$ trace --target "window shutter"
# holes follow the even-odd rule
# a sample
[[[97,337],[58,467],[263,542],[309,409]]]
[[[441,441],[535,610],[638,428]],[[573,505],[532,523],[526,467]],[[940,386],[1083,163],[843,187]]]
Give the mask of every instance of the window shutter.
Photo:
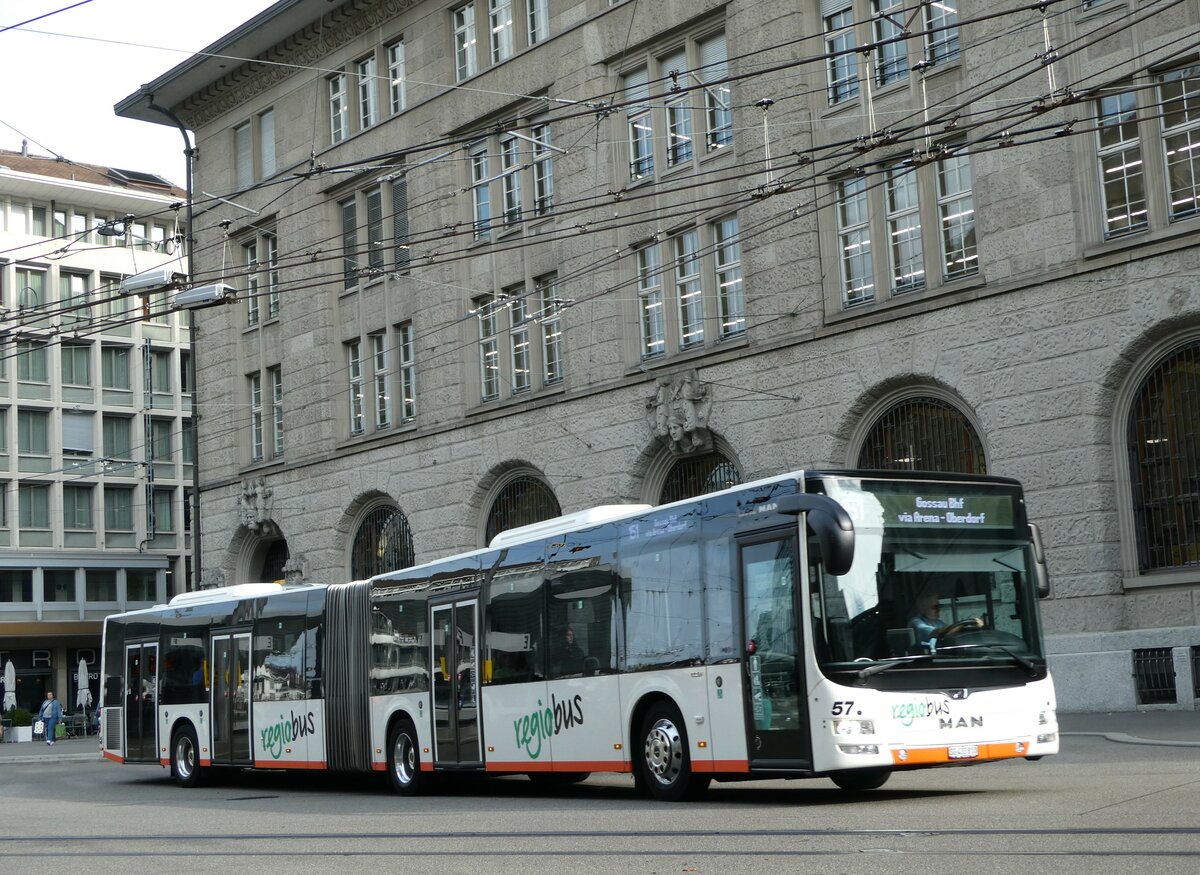
[[[251,130],[248,123],[239,126],[234,129],[235,143],[235,154],[236,184],[238,188],[243,188],[253,183],[253,166]]]
[[[660,59],[660,71],[661,79],[659,85],[664,92],[670,92],[672,81],[668,78],[672,71],[678,72],[679,85],[685,88],[688,84],[686,74],[688,70],[686,51],[682,48]]]
[[[699,42],[699,68],[698,75],[703,82],[719,81],[727,77],[728,73],[726,38],[724,33],[720,33]]]
[[[273,110],[267,110],[260,115],[260,157],[261,173],[264,178],[274,175],[276,168],[276,162],[275,158],[276,152],[274,116]]]
[[[648,109],[648,104],[642,101],[648,101],[649,96],[648,77],[648,72],[646,68],[642,68],[623,75],[623,84],[625,91],[624,100],[636,102],[634,104],[626,107],[626,113],[632,115]]]
[[[395,269],[401,271],[409,269],[411,254],[408,246],[409,236],[409,225],[407,213],[407,181],[406,176],[402,175],[392,181],[392,214]]]
[[[70,453],[84,453],[89,454],[94,453],[93,418],[91,413],[80,413],[64,411],[62,415],[63,451]]]
[[[820,8],[822,20],[837,13],[852,7],[852,0],[821,0]]]

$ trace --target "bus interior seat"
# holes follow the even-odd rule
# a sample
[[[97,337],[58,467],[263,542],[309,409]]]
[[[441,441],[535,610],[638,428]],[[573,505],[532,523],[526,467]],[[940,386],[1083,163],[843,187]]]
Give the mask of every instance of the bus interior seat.
[[[907,655],[914,651],[916,644],[916,637],[913,628],[889,628],[886,633],[888,651],[891,656],[900,656]]]

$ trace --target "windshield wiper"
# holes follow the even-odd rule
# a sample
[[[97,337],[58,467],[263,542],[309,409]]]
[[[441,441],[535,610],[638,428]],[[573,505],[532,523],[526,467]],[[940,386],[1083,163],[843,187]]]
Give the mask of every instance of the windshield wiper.
[[[897,667],[931,660],[950,651],[958,651],[982,649],[999,650],[1019,664],[1032,676],[1036,676],[1039,670],[1037,665],[1027,657],[999,644],[985,643],[943,646],[934,652],[896,658],[883,662],[879,662],[857,671],[854,675],[860,680]]]

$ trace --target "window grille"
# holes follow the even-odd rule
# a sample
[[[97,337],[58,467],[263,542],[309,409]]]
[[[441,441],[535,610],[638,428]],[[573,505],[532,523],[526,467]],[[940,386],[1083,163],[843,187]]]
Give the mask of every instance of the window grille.
[[[1200,646],[1193,646],[1190,650],[1191,671],[1193,684],[1193,697],[1200,700]]]
[[[404,514],[397,508],[385,505],[373,509],[360,524],[352,546],[352,577],[359,580],[383,573],[410,567],[416,563],[411,529]]]
[[[742,481],[736,466],[720,452],[713,452],[694,458],[682,459],[675,463],[665,479],[660,498],[660,503],[664,504],[695,497],[739,485]]]
[[[858,460],[858,467],[887,470],[918,470],[986,474],[986,464],[981,442],[974,429],[961,412],[950,403],[933,397],[913,397],[893,405],[876,419],[863,443]]]
[[[488,515],[485,533],[486,544],[498,534],[507,530],[553,518],[561,515],[560,505],[550,488],[541,481],[531,476],[520,476],[507,483],[494,500]]]
[[[1137,393],[1129,415],[1127,445],[1139,567],[1140,571],[1200,565],[1200,343],[1193,342],[1163,359],[1144,380]]]
[[[1167,647],[1137,649],[1133,650],[1132,657],[1134,681],[1139,704],[1143,705],[1176,703],[1175,675],[1172,648]]]

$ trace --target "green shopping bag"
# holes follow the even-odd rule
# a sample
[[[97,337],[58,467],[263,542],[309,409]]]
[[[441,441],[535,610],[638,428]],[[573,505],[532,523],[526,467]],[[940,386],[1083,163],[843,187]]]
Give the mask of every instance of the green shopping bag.
[[[55,739],[61,739],[66,737],[66,728],[64,723],[60,722],[55,727]]]

